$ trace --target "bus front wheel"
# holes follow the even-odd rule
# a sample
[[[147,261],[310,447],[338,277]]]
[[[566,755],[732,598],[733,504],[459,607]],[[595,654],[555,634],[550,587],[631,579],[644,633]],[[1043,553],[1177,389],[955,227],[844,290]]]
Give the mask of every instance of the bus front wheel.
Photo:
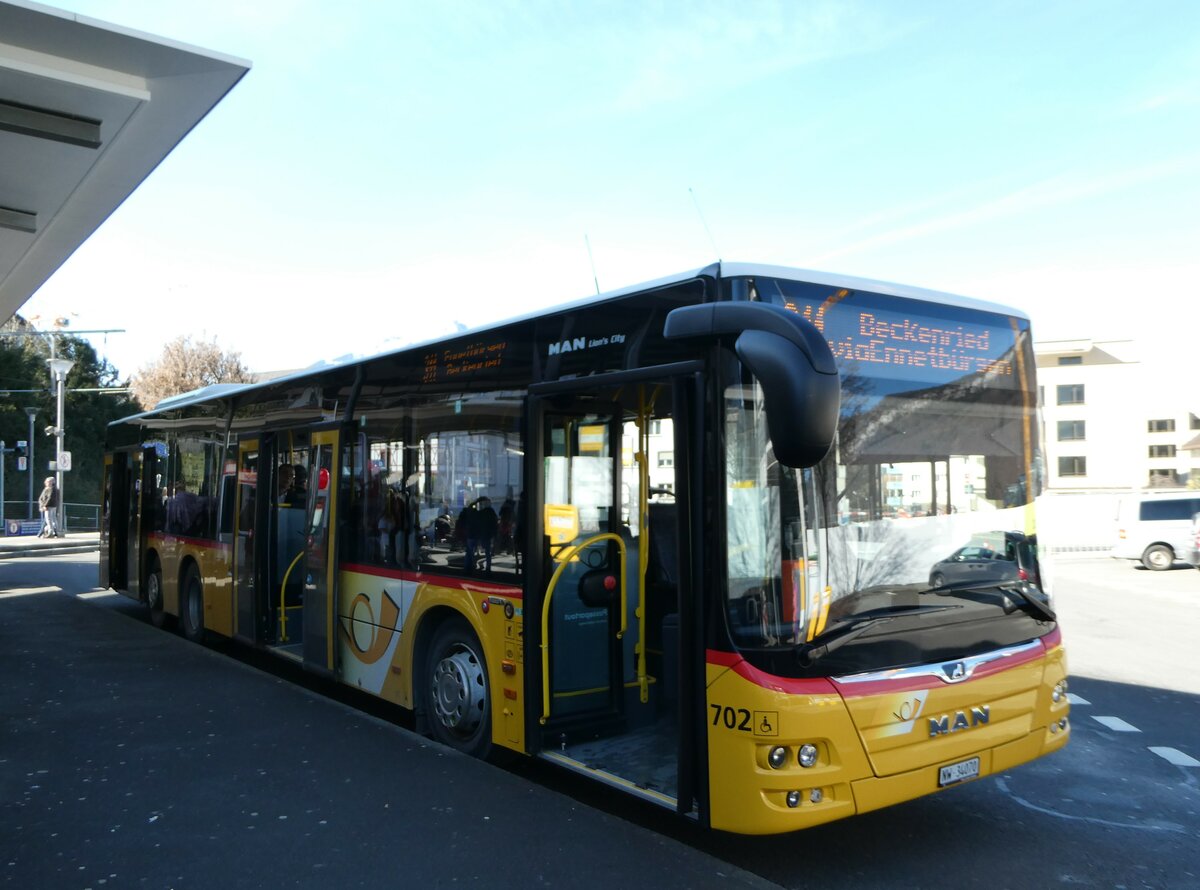
[[[443,622],[436,631],[429,648],[424,675],[425,708],[432,734],[438,741],[478,758],[487,758],[491,752],[491,707],[488,677],[481,646],[469,625],[460,617]]]
[[[203,590],[199,573],[195,565],[190,565],[185,573],[181,589],[181,617],[184,634],[191,641],[201,643],[205,640]]]

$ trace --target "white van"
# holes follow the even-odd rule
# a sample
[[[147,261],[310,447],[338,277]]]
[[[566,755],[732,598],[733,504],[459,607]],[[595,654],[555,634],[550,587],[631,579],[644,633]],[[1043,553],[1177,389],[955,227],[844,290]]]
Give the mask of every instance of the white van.
[[[1192,517],[1200,511],[1200,491],[1187,490],[1136,494],[1121,499],[1118,507],[1116,541],[1111,553],[1111,557],[1139,560],[1148,570],[1168,570],[1175,561],[1186,557],[1192,545]]]

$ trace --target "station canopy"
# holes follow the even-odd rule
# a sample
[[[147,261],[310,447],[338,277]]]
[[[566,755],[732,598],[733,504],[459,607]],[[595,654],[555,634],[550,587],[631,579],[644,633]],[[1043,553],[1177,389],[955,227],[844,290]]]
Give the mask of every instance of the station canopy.
[[[0,323],[7,322],[244,75],[250,63],[22,0],[0,0]]]

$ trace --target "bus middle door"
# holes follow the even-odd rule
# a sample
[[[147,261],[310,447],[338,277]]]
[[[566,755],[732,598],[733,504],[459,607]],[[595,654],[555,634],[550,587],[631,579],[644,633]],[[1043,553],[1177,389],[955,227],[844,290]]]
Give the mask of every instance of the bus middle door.
[[[312,433],[309,462],[310,488],[307,497],[306,555],[304,561],[303,606],[303,657],[307,669],[328,675],[334,674],[334,615],[336,584],[335,534],[339,467],[339,430],[333,429]]]

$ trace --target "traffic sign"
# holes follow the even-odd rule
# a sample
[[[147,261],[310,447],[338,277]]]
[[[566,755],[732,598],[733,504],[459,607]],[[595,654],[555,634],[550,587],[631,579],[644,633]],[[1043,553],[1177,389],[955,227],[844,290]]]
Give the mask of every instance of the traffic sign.
[[[63,451],[59,453],[58,464],[58,469],[61,471],[70,471],[72,458],[71,452],[67,451]]]

